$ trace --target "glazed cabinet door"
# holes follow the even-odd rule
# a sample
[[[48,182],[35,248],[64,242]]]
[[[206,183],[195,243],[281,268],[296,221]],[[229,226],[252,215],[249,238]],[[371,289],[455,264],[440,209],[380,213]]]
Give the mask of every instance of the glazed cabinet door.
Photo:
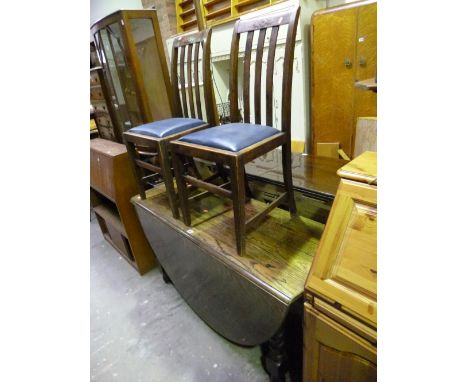
[[[377,381],[377,349],[365,340],[313,308],[310,304],[305,303],[304,330],[304,365],[303,382],[372,382]]]
[[[338,303],[344,310],[362,319],[373,326],[377,326],[377,187],[363,183],[342,179],[322,237],[305,287],[312,292],[325,297]]]

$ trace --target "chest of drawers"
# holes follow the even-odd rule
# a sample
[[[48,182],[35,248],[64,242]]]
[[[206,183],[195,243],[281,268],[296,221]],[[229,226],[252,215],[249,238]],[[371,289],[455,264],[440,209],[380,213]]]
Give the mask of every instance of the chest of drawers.
[[[99,134],[101,138],[118,142],[122,142],[121,134],[113,121],[112,109],[109,106],[109,94],[106,87],[103,75],[103,71],[101,67],[97,67],[90,69],[90,102],[94,109],[94,117]]]

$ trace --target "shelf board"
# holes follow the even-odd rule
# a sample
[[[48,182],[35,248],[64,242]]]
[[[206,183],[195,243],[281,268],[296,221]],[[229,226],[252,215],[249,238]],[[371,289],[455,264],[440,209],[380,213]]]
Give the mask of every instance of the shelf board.
[[[230,5],[226,7],[222,8],[213,12],[209,13],[206,15],[206,19],[209,20],[221,15],[228,13],[230,13],[231,9]]]
[[[186,28],[194,25],[197,24],[197,20],[195,19],[188,21],[180,25],[181,28],[184,29]]]
[[[195,8],[192,8],[188,10],[180,13],[180,16],[184,18],[185,17],[192,14],[195,14]]]
[[[244,1],[240,1],[237,5],[236,3],[235,6],[237,9],[240,8],[257,3],[261,3],[263,1],[261,0],[242,0]],[[262,5],[267,5],[265,4],[259,4]]]
[[[178,5],[181,7],[183,7],[189,4],[193,4],[193,0],[182,0]]]
[[[110,224],[124,236],[128,239],[125,229],[121,220],[117,212],[104,204],[94,206],[95,213],[108,223]]]
[[[204,8],[208,8],[214,5],[224,2],[226,2],[226,0],[210,0],[203,4],[206,7]]]

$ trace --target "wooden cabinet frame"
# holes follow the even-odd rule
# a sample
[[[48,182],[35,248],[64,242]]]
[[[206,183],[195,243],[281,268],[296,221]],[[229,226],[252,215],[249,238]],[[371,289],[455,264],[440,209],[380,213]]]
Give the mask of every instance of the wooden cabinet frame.
[[[152,10],[120,10],[109,15],[93,24],[91,28],[91,32],[94,38],[101,63],[104,63],[102,54],[105,54],[99,31],[115,23],[119,25],[120,32],[123,42],[125,59],[128,64],[131,75],[136,87],[136,99],[140,110],[143,123],[148,123],[154,120],[151,110],[147,92],[145,86],[142,73],[142,69],[140,65],[133,36],[130,30],[130,20],[135,19],[147,19],[151,20],[153,28],[154,36],[160,61],[164,84],[168,99],[168,103],[170,110],[170,115],[172,115],[174,110],[172,89],[167,64],[165,57],[164,45],[162,40],[156,11]],[[109,70],[104,64],[104,70]],[[127,130],[122,127],[123,131]]]

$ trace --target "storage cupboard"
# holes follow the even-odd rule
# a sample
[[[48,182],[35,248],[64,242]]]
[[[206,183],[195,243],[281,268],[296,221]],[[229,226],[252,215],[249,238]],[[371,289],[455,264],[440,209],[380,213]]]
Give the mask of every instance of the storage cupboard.
[[[116,117],[117,126],[121,133],[141,124],[172,117],[172,91],[156,11],[152,10],[122,10],[113,13],[93,24],[91,30],[108,87],[112,104]]]
[[[311,130],[313,153],[318,154],[328,145],[338,145],[351,159],[354,155],[355,128],[358,117],[377,117],[377,94],[354,86],[356,82],[376,77],[377,65],[377,5],[375,1],[361,1],[314,12],[311,23],[312,58],[311,71],[311,108],[312,112],[311,125]]]
[[[341,178],[336,196],[305,285],[304,328],[304,382],[354,381],[359,382],[376,381],[377,373],[377,190],[376,153],[367,151],[337,171]]]
[[[157,264],[155,256],[144,234],[134,209],[130,202],[130,198],[138,193],[138,191],[125,145],[100,138],[96,138],[90,141],[91,148],[90,153],[90,169],[91,203],[104,237],[119,253],[126,260],[142,275],[151,269]]]

